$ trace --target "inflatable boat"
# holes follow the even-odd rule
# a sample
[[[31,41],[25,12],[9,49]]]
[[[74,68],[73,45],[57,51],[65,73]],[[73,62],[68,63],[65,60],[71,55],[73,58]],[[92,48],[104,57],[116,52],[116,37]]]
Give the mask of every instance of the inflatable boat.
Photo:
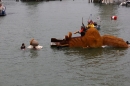
[[[72,37],[72,33],[71,32],[67,33],[69,34],[64,36],[66,37],[62,39],[52,38],[51,39],[51,47],[75,47],[90,48],[95,48],[104,46],[117,47],[123,48],[127,48],[129,47],[128,44],[129,43],[127,43],[121,38],[115,36],[109,35],[103,35],[102,37],[96,28],[89,28],[86,32],[84,36]]]

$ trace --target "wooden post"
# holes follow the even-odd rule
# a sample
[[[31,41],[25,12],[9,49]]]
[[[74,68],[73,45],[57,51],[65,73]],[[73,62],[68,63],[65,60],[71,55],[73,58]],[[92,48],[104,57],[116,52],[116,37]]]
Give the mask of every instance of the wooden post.
[[[94,0],[90,0],[91,4],[93,1]]]

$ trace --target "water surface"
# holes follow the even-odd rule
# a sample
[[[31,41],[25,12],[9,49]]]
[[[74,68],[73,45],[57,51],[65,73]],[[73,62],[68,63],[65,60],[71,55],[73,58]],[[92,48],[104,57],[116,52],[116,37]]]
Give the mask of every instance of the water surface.
[[[109,34],[123,38],[126,41],[130,41],[129,34],[130,33],[129,26],[130,22],[129,13],[129,7],[121,7],[117,5],[113,5],[97,4],[90,3],[86,0],[73,0],[53,1],[45,2],[47,1],[39,2],[16,2],[13,0],[3,0],[4,3],[7,9],[7,16],[0,17],[0,86],[129,86],[130,84],[130,61],[129,57],[130,53],[130,49],[114,48],[98,48],[94,49],[74,48],[64,48],[58,49],[50,47],[50,42],[52,37],[63,38],[69,31],[74,32],[79,29],[82,23],[82,16],[83,18],[83,23],[87,24],[88,19],[92,19],[96,21],[101,24],[101,28],[99,31],[101,35]],[[20,47],[23,42],[28,46],[31,38],[35,38],[43,47],[43,49],[37,51],[35,50],[29,50],[21,51]],[[117,15],[118,19],[116,21],[112,21],[111,18],[112,15]],[[96,19],[100,17],[100,21]],[[79,36],[79,34],[75,34],[77,35],[72,36]]]

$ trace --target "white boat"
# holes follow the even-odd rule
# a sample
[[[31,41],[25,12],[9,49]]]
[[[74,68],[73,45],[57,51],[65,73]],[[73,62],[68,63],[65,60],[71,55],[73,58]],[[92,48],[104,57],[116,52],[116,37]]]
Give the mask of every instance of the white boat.
[[[120,5],[123,6],[127,6],[125,7],[130,6],[130,1],[123,1],[125,2],[121,2]]]

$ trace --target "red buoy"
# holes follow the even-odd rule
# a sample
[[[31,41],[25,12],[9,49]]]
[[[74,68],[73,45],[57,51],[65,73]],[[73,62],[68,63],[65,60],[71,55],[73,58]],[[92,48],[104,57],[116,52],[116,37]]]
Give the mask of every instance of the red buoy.
[[[111,20],[117,20],[117,16],[113,16],[112,15]]]

